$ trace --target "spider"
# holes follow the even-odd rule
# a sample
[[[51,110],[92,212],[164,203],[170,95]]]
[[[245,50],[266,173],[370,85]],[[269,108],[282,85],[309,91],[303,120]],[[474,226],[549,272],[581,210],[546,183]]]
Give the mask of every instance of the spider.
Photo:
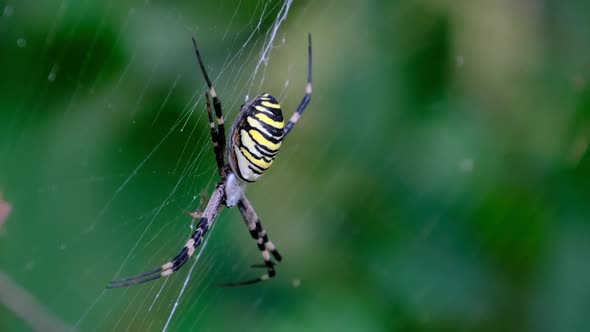
[[[194,253],[196,249],[202,242],[205,235],[212,225],[224,204],[229,208],[237,205],[252,237],[256,242],[265,264],[252,265],[266,268],[266,273],[256,278],[244,281],[227,283],[221,286],[236,286],[253,284],[272,278],[276,275],[275,264],[283,259],[274,245],[269,239],[251,203],[244,194],[245,184],[257,181],[272,164],[282,143],[299,119],[311,99],[312,87],[312,57],[311,34],[308,34],[308,68],[305,95],[288,123],[284,123],[281,108],[277,100],[268,93],[263,93],[241,107],[237,118],[231,127],[227,152],[224,121],[221,103],[205,68],[196,40],[192,38],[194,48],[198,62],[208,88],[205,95],[211,138],[218,171],[220,178],[204,210],[190,213],[195,219],[199,219],[194,232],[182,249],[173,259],[150,271],[130,277],[110,281],[106,288],[114,288],[130,286],[147,282],[170,275],[181,268]],[[216,119],[216,125],[211,110],[210,96],[213,101],[213,107]]]

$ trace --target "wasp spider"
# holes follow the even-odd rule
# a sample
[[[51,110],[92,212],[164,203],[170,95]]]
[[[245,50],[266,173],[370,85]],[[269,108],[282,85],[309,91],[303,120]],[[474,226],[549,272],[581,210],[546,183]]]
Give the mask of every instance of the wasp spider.
[[[228,286],[248,285],[272,278],[276,274],[274,265],[282,259],[274,245],[269,239],[252,205],[244,193],[244,185],[248,182],[255,182],[271,166],[282,143],[298,120],[311,99],[312,87],[312,59],[311,34],[308,34],[308,79],[303,99],[288,123],[284,123],[281,108],[277,100],[268,93],[263,93],[241,107],[240,112],[230,131],[228,148],[226,152],[226,142],[224,122],[220,100],[207,73],[195,39],[193,37],[193,44],[200,67],[209,90],[205,94],[212,143],[220,178],[204,211],[191,213],[195,219],[199,219],[196,229],[179,254],[168,262],[150,271],[134,276],[111,281],[106,288],[123,287],[142,283],[168,276],[182,267],[193,254],[198,246],[202,243],[204,236],[211,227],[224,204],[229,208],[237,205],[245,221],[251,235],[256,241],[265,265],[254,265],[254,267],[265,267],[267,272],[259,277],[245,281],[223,284]],[[216,119],[216,125],[211,111],[210,96],[212,100]]]

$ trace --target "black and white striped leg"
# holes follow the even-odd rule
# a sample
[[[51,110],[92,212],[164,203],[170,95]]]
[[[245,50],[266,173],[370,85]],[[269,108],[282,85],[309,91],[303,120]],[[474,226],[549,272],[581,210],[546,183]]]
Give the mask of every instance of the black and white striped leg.
[[[297,122],[311,99],[312,89],[312,49],[311,32],[308,36],[308,78],[305,90],[305,95],[302,100],[296,111],[292,116],[289,121],[286,125],[284,130],[283,139],[291,131],[293,127]]]
[[[282,256],[278,252],[275,246],[268,238],[268,236],[261,223],[253,207],[247,198],[243,197],[237,204],[253,239],[257,240],[257,246],[261,253],[265,265],[253,265],[253,267],[266,267],[267,273],[257,278],[240,282],[234,282],[225,284],[221,286],[237,286],[253,284],[261,281],[270,279],[276,275],[275,264],[272,259],[271,254],[278,263],[282,260]]]
[[[183,248],[172,260],[150,271],[134,276],[110,281],[106,288],[116,288],[129,286],[148,282],[163,277],[167,277],[182,267],[194,253],[197,247],[202,243],[204,236],[211,227],[218,214],[221,207],[222,200],[224,193],[219,184],[207,205],[196,227],[196,229]]]
[[[192,39],[196,55],[202,72],[208,87],[209,93],[213,99],[213,106],[215,113],[217,124],[217,137],[219,154],[216,153],[217,163],[220,164],[219,157],[223,163],[225,154],[226,144],[224,121],[220,99],[218,98],[214,88],[210,79],[207,72],[199,50],[197,44],[196,39],[193,37]],[[212,123],[212,119],[208,97],[207,98],[208,109],[209,115],[210,123]]]
[[[224,157],[223,152],[220,145],[220,141],[224,138],[224,134],[220,134],[220,131],[216,128],[211,111],[209,94],[205,92],[206,102],[206,106],[208,115],[210,130],[211,137],[217,165],[219,174],[221,176],[223,175],[224,163]]]
[[[263,227],[252,205],[247,197],[243,196],[238,205],[240,211],[249,229],[252,238],[256,240],[261,251],[264,249],[269,251],[277,262],[281,262],[282,257],[277,250],[275,246],[269,239],[266,231]]]
[[[134,276],[111,281],[110,281],[106,288],[115,288],[124,287],[147,282],[163,277],[167,277],[182,267],[193,254],[196,248],[202,243],[203,237],[210,228],[210,224],[207,218],[201,218],[196,227],[196,230],[188,241],[178,255],[168,262],[153,270]]]

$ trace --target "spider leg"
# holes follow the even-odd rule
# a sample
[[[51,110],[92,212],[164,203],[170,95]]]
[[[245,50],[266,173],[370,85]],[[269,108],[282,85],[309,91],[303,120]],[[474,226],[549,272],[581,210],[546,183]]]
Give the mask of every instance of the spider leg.
[[[280,254],[277,250],[275,246],[269,239],[266,230],[262,226],[259,219],[256,219],[255,225],[255,229],[259,236],[255,236],[251,229],[250,233],[253,239],[257,240],[258,248],[262,251],[263,249],[269,251],[278,263],[282,260],[282,256]]]
[[[248,199],[244,195],[239,203],[238,201],[238,207],[249,229],[252,238],[256,240],[260,251],[267,250],[270,252],[277,262],[281,262],[282,257],[277,250],[275,246],[269,239],[266,231],[263,227],[252,205]]]
[[[247,198],[244,196],[238,203],[238,207],[249,229],[252,238],[256,240],[264,262],[264,264],[256,264],[251,267],[264,267],[267,269],[267,273],[257,278],[240,282],[233,282],[220,285],[222,286],[229,287],[253,284],[261,281],[270,279],[276,275],[275,267],[275,262],[272,262],[271,253],[278,263],[282,260],[282,256],[278,252],[275,246],[268,238],[268,236],[261,223],[253,207]]]
[[[222,205],[224,193],[221,185],[218,185],[215,190],[205,209],[201,218],[196,226],[196,229],[183,248],[172,260],[154,269],[144,273],[133,276],[110,281],[105,288],[116,288],[129,286],[148,282],[163,277],[167,277],[182,267],[194,253],[197,247],[202,243],[204,236],[211,227],[217,216]]]
[[[312,89],[312,46],[311,33],[309,33],[308,38],[308,78],[305,90],[305,95],[302,100],[296,111],[292,116],[289,121],[286,125],[284,131],[283,140],[292,129],[299,119],[302,113],[305,109],[311,99]]]
[[[204,234],[208,231],[210,224],[207,218],[202,217],[196,227],[195,231],[178,255],[176,255],[173,259],[159,267],[147,272],[134,276],[110,281],[106,288],[116,288],[139,284],[157,279],[161,277],[165,277],[180,269],[193,254],[196,248],[202,243]]]
[[[209,93],[213,99],[213,106],[215,113],[217,124],[217,133],[218,149],[219,153],[216,152],[217,163],[219,164],[224,162],[225,151],[226,147],[226,139],[225,134],[224,121],[220,99],[218,98],[214,88],[210,79],[207,72],[199,50],[197,44],[196,39],[193,37],[192,39],[195,51],[198,61],[200,67],[206,82],[209,89]],[[210,122],[211,125],[212,121],[213,123],[210,109],[210,105],[207,96],[207,104]],[[219,172],[222,172],[221,167]]]
[[[210,130],[211,137],[217,165],[219,174],[221,176],[223,176],[224,160],[224,153],[221,148],[220,141],[224,140],[223,135],[224,137],[224,130],[222,126],[221,131],[215,127],[215,125],[212,114],[209,95],[206,91],[205,95],[206,99],[206,106],[208,115]]]

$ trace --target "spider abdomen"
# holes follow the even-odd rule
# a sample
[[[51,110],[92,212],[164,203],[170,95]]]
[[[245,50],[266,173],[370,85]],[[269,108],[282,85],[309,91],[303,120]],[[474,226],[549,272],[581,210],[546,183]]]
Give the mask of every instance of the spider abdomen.
[[[232,170],[238,177],[247,182],[254,182],[271,166],[276,155],[281,145],[284,131],[284,123],[281,109],[277,100],[266,92],[243,106],[238,117],[232,127],[230,134],[229,159]]]

